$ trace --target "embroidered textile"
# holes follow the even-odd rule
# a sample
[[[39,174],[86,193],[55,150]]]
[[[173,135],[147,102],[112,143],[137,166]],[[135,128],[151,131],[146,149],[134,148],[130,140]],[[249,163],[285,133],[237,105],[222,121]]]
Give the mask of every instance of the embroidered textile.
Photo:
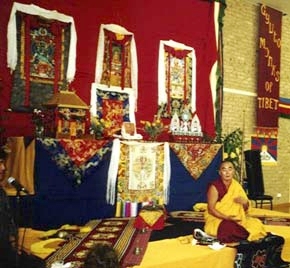
[[[96,92],[96,105],[95,103],[97,118],[102,118],[106,121],[111,122],[111,128],[107,129],[105,135],[110,136],[119,131],[120,133],[122,126],[123,122],[130,121],[130,117],[129,96],[127,93],[123,93],[103,90],[97,89]]]
[[[88,223],[92,227],[92,231],[88,233],[80,233],[72,239],[68,241],[51,256],[46,259],[46,264],[48,268],[52,263],[61,259],[66,263],[68,262],[72,262],[76,268],[81,268],[83,264],[83,261],[89,249],[96,243],[106,243],[113,246],[117,253],[121,267],[125,267],[137,265],[141,263],[144,254],[150,237],[151,231],[149,230],[145,233],[141,233],[134,228],[134,219],[124,219],[110,218],[112,219],[94,220]],[[137,246],[143,248],[139,255],[133,253],[134,251]]]
[[[58,140],[50,138],[46,138],[44,139],[37,139],[37,142],[47,150],[51,155],[51,159],[56,162],[57,167],[61,170],[72,179],[80,183],[84,176],[90,173],[101,161],[106,153],[110,151],[112,145],[110,141],[100,140]]]
[[[162,112],[162,116],[167,117],[171,117],[175,111],[181,114],[184,107],[184,105],[189,105],[193,114],[196,110],[196,61],[194,49],[183,44],[171,40],[169,41],[160,41],[159,56],[158,103],[161,106],[166,105]]]
[[[141,210],[139,214],[139,215],[145,222],[151,226],[153,226],[157,221],[160,217],[164,215],[164,212],[160,210],[158,211],[147,211]]]
[[[166,181],[164,181],[164,167],[165,161],[164,148],[164,144],[152,144],[148,143],[128,144],[121,143],[121,152],[119,164],[118,179],[117,186],[118,184],[118,192],[120,195],[120,199],[127,200],[134,202],[144,202],[152,200],[160,200],[159,204],[164,203],[164,190],[167,186],[165,185]]]
[[[79,166],[85,163],[86,162],[101,149],[106,142],[107,141],[86,140],[76,140],[64,139],[60,139],[59,142],[76,165]]]
[[[198,179],[206,168],[209,166],[213,159],[220,150],[222,146],[221,144],[192,144],[174,143],[170,143],[170,147],[175,153],[178,157],[184,166],[188,171],[194,179]]]
[[[90,103],[91,107],[90,111],[93,116],[102,116],[102,99],[108,99],[108,103],[110,100],[121,101],[123,102],[123,108],[122,113],[123,119],[129,121],[133,123],[135,123],[135,101],[134,97],[133,92],[132,90],[125,90],[114,88],[114,90],[110,90],[106,89],[95,83],[92,83],[91,90],[91,98]]]
[[[113,143],[112,155],[108,174],[107,191],[107,201],[111,204],[115,204],[115,193],[116,185],[117,183],[118,199],[133,202],[145,202],[155,200],[159,204],[165,204],[168,202],[169,194],[170,169],[169,148],[168,143],[147,143],[131,141],[133,142],[120,141],[119,139],[115,139]]]

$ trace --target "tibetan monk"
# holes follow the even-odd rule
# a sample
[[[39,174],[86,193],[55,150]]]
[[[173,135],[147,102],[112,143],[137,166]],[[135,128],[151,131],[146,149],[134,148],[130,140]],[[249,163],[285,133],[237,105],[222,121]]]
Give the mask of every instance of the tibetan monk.
[[[208,201],[207,209],[205,213],[205,225],[204,229],[207,234],[217,237],[218,240],[223,243],[232,243],[244,240],[252,241],[261,239],[267,235],[264,226],[260,220],[247,215],[247,212],[250,206],[250,202],[243,188],[235,178],[234,180],[235,170],[233,163],[229,161],[223,161],[220,166],[219,171],[220,177],[210,183],[207,192],[207,203]]]

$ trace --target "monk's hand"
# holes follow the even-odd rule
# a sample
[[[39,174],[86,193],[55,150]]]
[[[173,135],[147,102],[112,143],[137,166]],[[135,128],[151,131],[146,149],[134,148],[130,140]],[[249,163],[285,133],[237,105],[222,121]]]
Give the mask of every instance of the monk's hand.
[[[249,203],[248,199],[240,196],[235,198],[234,197],[234,202],[235,202],[242,205],[245,211],[247,211],[249,207]]]

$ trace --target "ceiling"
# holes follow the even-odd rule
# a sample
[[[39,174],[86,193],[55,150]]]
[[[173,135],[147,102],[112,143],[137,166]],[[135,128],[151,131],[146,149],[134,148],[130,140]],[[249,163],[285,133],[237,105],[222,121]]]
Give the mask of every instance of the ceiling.
[[[248,0],[248,2],[250,2],[254,4],[260,4],[258,3],[264,4],[274,9],[281,11],[286,14],[288,15],[289,14],[290,16],[290,1],[288,0],[259,0],[261,1],[255,0]]]

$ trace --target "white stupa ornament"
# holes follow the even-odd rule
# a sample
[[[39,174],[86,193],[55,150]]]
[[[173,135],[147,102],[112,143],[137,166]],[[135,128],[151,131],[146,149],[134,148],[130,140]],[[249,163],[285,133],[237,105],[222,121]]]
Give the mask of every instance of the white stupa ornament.
[[[171,120],[170,127],[170,129],[172,132],[179,131],[180,127],[180,120],[176,112],[175,112]]]
[[[195,114],[192,119],[191,124],[191,133],[192,133],[197,136],[202,136],[202,129],[200,123],[200,121],[197,115],[198,114]]]

